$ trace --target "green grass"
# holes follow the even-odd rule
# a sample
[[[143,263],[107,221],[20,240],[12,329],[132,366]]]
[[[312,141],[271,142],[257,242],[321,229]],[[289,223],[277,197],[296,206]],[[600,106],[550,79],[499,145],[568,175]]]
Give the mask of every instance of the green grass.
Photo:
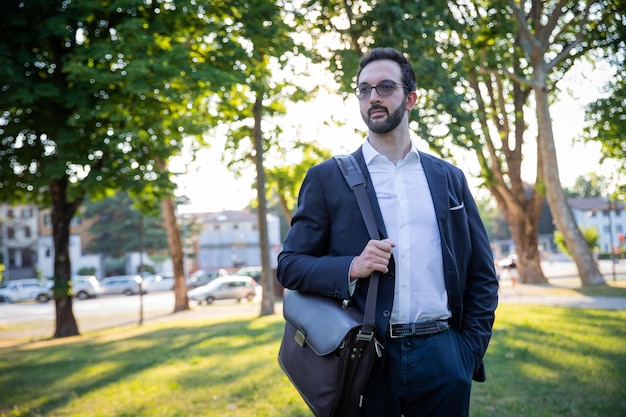
[[[182,321],[150,324],[95,332],[73,338],[26,343],[17,347],[0,349],[0,416],[117,416],[178,416],[182,417],[205,416],[265,416],[310,417],[310,413],[277,365],[276,357],[283,328],[282,318],[278,315],[270,317],[239,317],[228,320]],[[595,417],[625,416],[626,406],[626,312],[535,306],[502,305],[498,310],[494,335],[486,358],[488,382],[475,385],[472,397],[472,416]]]

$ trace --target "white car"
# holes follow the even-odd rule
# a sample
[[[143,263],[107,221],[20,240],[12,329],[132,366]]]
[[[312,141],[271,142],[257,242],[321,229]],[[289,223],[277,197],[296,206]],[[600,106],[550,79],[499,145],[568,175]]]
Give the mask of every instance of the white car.
[[[41,302],[48,301],[50,291],[52,287],[52,281],[45,281],[43,282],[37,279],[21,279],[9,281],[0,282],[0,301],[16,302],[26,300],[33,300]]]
[[[223,276],[213,280],[207,284],[188,291],[188,298],[192,300],[197,301],[200,305],[203,301],[210,305],[216,300],[231,299],[235,299],[239,302],[246,298],[249,301],[253,300],[256,295],[258,285],[253,278],[246,276]]]
[[[156,274],[144,279],[143,284],[146,290],[151,292],[156,291],[165,291],[174,289],[174,275],[171,273],[162,273],[160,274]]]
[[[72,282],[72,292],[74,296],[79,299],[83,300],[91,298],[95,298],[102,293],[100,283],[95,276],[91,275],[92,276],[74,276],[71,278]]]
[[[148,291],[141,284],[143,279],[138,275],[122,275],[120,276],[113,276],[104,278],[100,282],[102,293],[107,295],[116,294],[130,295],[139,294],[141,289],[144,294]]]

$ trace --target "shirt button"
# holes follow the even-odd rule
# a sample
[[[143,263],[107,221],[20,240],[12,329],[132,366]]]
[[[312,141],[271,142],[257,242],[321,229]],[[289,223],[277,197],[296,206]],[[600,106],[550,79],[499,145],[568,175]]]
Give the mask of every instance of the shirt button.
[[[383,316],[383,317],[387,318],[391,316],[391,315],[390,311],[386,310],[382,312]]]

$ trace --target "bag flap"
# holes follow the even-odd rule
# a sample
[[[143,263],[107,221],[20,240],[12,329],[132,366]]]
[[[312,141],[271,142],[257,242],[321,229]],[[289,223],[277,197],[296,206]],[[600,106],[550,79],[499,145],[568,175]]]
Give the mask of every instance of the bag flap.
[[[286,290],[283,299],[283,314],[285,318],[295,329],[304,332],[305,341],[317,355],[323,356],[332,352],[340,346],[347,333],[352,329],[362,326],[363,322],[363,314],[354,308],[342,308],[342,301],[319,295],[299,292],[294,290]]]

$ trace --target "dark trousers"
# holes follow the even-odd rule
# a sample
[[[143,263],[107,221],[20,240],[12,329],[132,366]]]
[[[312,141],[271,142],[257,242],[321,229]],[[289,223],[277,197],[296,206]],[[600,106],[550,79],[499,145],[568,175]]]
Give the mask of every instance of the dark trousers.
[[[465,417],[469,415],[469,406],[472,377],[475,359],[455,329],[436,334],[425,336],[414,336],[396,339],[386,338],[384,369],[379,377],[370,381],[366,389],[361,417]]]

